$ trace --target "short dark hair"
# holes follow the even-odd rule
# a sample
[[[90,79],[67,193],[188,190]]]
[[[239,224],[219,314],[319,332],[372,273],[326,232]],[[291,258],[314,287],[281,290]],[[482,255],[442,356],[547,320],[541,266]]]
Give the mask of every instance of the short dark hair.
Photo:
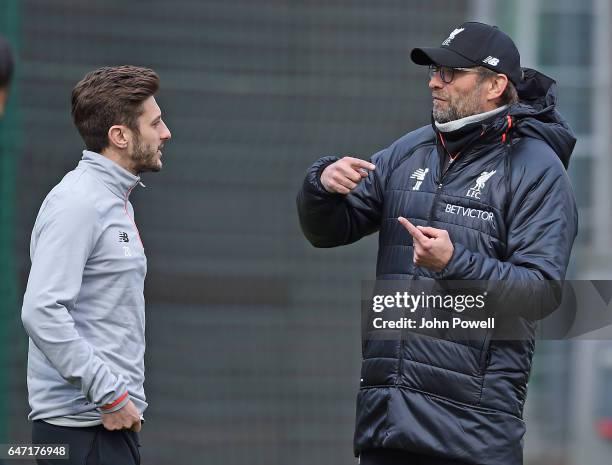
[[[72,115],[74,123],[86,145],[87,149],[99,153],[109,145],[108,131],[111,126],[118,124],[125,125],[134,131],[138,131],[137,121],[143,111],[142,104],[146,99],[154,95],[159,90],[159,77],[152,69],[127,65],[115,67],[102,67],[87,74],[74,88],[72,92]]]
[[[503,93],[500,95],[499,100],[500,106],[507,105],[511,105],[519,101],[518,93],[515,86],[512,81],[508,80],[507,85]],[[495,77],[498,73],[484,67],[478,67],[479,82],[483,82],[486,78],[491,77]]]
[[[0,88],[8,87],[12,79],[13,74],[14,70],[14,62],[13,57],[10,46],[7,40],[0,36]]]

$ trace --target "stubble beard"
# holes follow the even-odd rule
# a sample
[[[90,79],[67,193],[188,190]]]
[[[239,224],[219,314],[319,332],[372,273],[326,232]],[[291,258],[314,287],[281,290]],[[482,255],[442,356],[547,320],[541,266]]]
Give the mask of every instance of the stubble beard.
[[[439,123],[445,123],[463,118],[469,116],[475,115],[483,112],[482,105],[479,99],[479,93],[480,85],[477,85],[470,93],[461,95],[454,101],[450,100],[446,100],[443,102],[434,103],[432,111],[434,120]],[[438,92],[436,95],[441,96]]]
[[[152,147],[144,145],[141,139],[137,136],[134,146],[134,150],[131,157],[133,165],[134,165],[138,173],[149,172],[159,172],[161,169],[161,165],[158,159],[158,149],[161,150],[161,147]]]

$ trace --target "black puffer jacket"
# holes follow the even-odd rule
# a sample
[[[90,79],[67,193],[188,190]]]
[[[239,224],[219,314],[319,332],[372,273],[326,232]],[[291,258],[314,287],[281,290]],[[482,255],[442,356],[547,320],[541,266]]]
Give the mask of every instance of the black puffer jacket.
[[[324,157],[311,166],[297,200],[300,222],[305,235],[315,247],[332,247],[351,243],[366,235],[379,231],[377,279],[563,280],[577,229],[577,214],[574,196],[566,170],[576,140],[555,108],[555,82],[532,70],[526,70],[526,80],[519,89],[521,100],[483,127],[483,133],[442,175],[443,153],[437,136],[431,125],[409,133],[370,159],[377,167],[347,196],[326,193],[320,182],[320,173],[336,157]],[[497,340],[489,333],[484,341],[471,345],[415,335],[407,340],[382,341],[364,346],[361,389],[358,395],[355,453],[370,448],[391,448],[483,465],[517,465],[522,463],[523,411],[534,346],[533,333],[534,322],[521,318],[525,330],[521,340]],[[398,216],[407,217],[415,224],[448,230],[455,251],[445,270],[438,274],[412,264],[412,238],[397,221]],[[427,171],[421,181],[413,174]]]

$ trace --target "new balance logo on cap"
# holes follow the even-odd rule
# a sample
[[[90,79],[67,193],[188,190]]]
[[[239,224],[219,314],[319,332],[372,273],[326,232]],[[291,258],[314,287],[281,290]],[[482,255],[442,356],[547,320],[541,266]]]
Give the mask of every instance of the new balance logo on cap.
[[[498,65],[500,60],[497,58],[490,56],[489,56],[483,60],[483,62],[492,66],[496,66]]]
[[[450,44],[455,37],[457,35],[466,29],[462,28],[456,28],[455,30],[450,33],[449,37],[442,42],[443,47],[444,46],[446,46],[450,45]]]

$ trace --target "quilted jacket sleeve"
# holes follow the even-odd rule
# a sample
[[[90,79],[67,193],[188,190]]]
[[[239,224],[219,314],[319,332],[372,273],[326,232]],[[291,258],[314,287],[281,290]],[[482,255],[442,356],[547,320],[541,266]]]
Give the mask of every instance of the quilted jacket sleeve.
[[[314,247],[333,247],[352,243],[365,236],[378,231],[382,215],[384,174],[386,149],[374,155],[370,160],[377,168],[373,171],[369,172],[368,176],[362,180],[352,192],[347,195],[330,193],[325,190],[320,180],[321,173],[329,165],[339,159],[329,156],[321,158],[312,165],[308,171],[302,187],[297,196],[297,205],[300,223],[303,233]]]

